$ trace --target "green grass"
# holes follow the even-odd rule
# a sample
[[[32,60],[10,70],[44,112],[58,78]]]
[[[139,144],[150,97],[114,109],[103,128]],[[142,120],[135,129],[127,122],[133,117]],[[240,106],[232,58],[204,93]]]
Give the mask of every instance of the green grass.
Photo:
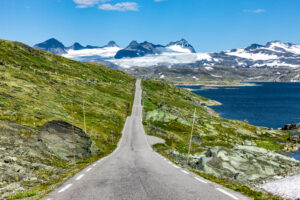
[[[147,133],[152,135],[161,137],[166,140],[167,147],[171,149],[176,149],[182,153],[187,153],[187,145],[189,141],[192,121],[192,115],[195,108],[197,109],[195,128],[193,134],[201,138],[201,144],[193,142],[194,151],[191,152],[196,154],[201,147],[205,147],[222,146],[231,148],[236,144],[242,144],[246,140],[253,141],[260,147],[270,150],[282,150],[286,144],[289,133],[281,131],[269,130],[265,128],[250,125],[245,121],[230,120],[219,117],[200,104],[211,100],[209,100],[177,87],[167,82],[156,80],[144,80],[142,83],[144,93],[143,94],[143,98],[145,114],[144,123]]]
[[[221,146],[231,148],[237,145],[242,145],[246,139],[260,147],[270,150],[282,150],[288,142],[287,139],[290,133],[276,130],[268,130],[263,127],[252,126],[245,121],[230,120],[219,117],[213,112],[200,104],[209,101],[209,100],[196,95],[183,89],[177,87],[167,82],[156,80],[144,80],[142,83],[143,90],[144,114],[144,119],[143,123],[147,134],[163,138],[166,142],[163,144],[156,144],[152,147],[159,153],[176,163],[176,160],[169,154],[169,150],[175,150],[182,154],[187,154],[192,122],[192,113],[196,107],[197,111],[195,125],[193,135],[201,139],[201,141],[192,141],[191,154],[201,153],[210,147]],[[207,179],[222,185],[235,191],[240,192],[256,200],[279,200],[283,198],[274,196],[243,184],[236,182],[231,178],[221,178],[198,171],[193,172]],[[185,163],[177,163],[178,164],[185,165]],[[172,118],[166,117],[172,115]]]
[[[35,191],[40,191],[48,189],[51,184],[58,184],[95,160],[108,154],[114,150],[121,135],[122,130],[126,117],[130,115],[132,102],[133,102],[135,87],[135,79],[120,71],[114,70],[97,64],[76,62],[47,52],[35,49],[18,42],[0,40],[0,119],[9,119],[19,124],[22,124],[34,129],[38,130],[46,123],[52,120],[61,120],[73,124],[78,127],[84,129],[83,110],[83,103],[84,103],[86,119],[87,133],[100,150],[98,154],[84,161],[78,161],[76,167],[58,159],[49,159],[50,165],[57,167],[61,167],[64,171],[59,179],[54,180],[50,174],[44,174],[49,177],[49,181],[42,185],[37,185]]]
[[[270,150],[281,150],[283,149],[285,145],[284,144],[280,144],[275,142],[267,141],[255,141],[255,143],[256,143],[258,147],[260,147]]]
[[[38,192],[34,190],[29,190],[31,191],[21,192],[14,195],[11,195],[11,196],[6,199],[8,200],[21,199],[23,198],[30,197],[34,196],[38,194]]]

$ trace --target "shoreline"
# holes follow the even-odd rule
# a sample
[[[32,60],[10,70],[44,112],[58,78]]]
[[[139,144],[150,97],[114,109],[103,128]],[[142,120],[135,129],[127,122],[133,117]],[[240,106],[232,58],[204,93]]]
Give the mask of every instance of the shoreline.
[[[196,86],[213,87],[234,87],[255,86],[261,86],[258,84],[254,83],[232,82],[210,82],[212,83],[206,82],[198,82],[194,83],[174,83],[175,86]]]

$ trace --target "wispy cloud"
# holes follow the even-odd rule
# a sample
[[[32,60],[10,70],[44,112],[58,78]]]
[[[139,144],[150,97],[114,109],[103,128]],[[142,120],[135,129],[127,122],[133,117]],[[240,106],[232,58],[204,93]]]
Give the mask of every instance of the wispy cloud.
[[[267,12],[263,9],[257,9],[253,10],[249,9],[244,9],[243,12],[252,13],[262,13]]]
[[[100,5],[98,8],[102,10],[115,11],[138,11],[139,9],[138,4],[134,2],[121,2],[123,3],[110,4],[108,3]]]
[[[104,0],[72,0],[78,5],[75,7],[80,8],[84,8],[91,7],[97,4],[102,1]]]
[[[156,2],[161,2],[166,1],[168,0],[153,0]]]

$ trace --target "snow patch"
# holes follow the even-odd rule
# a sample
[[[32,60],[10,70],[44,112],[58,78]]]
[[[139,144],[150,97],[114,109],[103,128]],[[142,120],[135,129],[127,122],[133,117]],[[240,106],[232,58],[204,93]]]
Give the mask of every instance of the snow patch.
[[[192,53],[189,49],[185,48],[181,47],[183,46],[177,45],[174,45],[166,47],[166,49],[177,52],[186,53]]]
[[[300,45],[290,45],[280,42],[272,42],[269,48],[270,49],[274,51],[278,51],[277,48],[279,48],[283,49],[288,52],[290,52],[296,54],[300,54]]]
[[[198,80],[200,79],[195,76],[191,77],[196,80]]]
[[[104,47],[104,48],[86,49],[79,50],[75,50],[71,49],[66,52],[68,53],[61,55],[67,58],[78,60],[80,60],[81,57],[85,57],[98,56],[105,58],[113,58],[117,52],[118,51],[122,49],[123,48],[117,47]]]
[[[213,68],[211,67],[205,67],[206,70],[213,70]]]
[[[262,186],[263,189],[275,195],[277,195],[281,196],[285,198],[291,199],[295,199],[300,198],[300,174],[277,180],[267,183]]]
[[[233,52],[231,52],[227,51],[226,54],[228,55],[235,56],[248,59],[257,60],[266,60],[275,59],[279,58],[275,55],[271,55],[260,53],[251,53],[247,52],[243,49],[238,49],[237,51]]]

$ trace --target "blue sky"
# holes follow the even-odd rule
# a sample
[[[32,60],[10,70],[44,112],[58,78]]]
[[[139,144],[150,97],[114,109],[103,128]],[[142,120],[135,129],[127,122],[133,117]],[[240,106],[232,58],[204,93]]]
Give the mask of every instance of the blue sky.
[[[300,44],[300,0],[0,0],[0,38],[20,41],[30,45],[41,42],[53,36],[68,46],[76,41],[82,44],[103,45],[110,40],[115,40],[120,46],[126,46],[132,39],[141,42],[146,40],[151,42],[164,44],[184,38],[188,40],[199,52],[211,52],[245,46],[254,43],[264,44],[269,41],[278,40]]]

